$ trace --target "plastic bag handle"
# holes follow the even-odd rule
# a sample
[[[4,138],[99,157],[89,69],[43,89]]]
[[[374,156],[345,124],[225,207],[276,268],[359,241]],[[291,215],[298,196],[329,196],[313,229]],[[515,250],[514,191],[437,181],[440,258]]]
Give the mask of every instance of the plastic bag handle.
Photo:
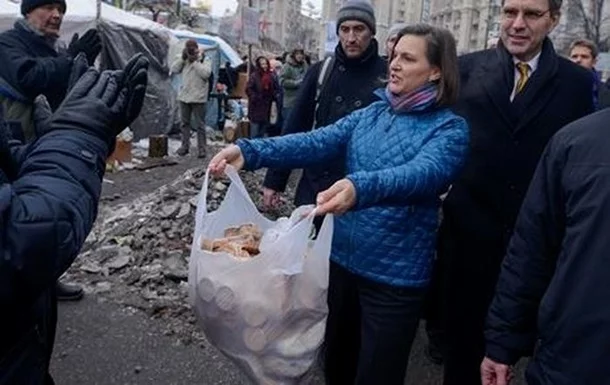
[[[198,229],[201,221],[204,215],[208,214],[207,205],[207,195],[209,184],[210,172],[209,167],[206,171],[203,182],[202,187],[199,194],[198,201],[196,209],[195,219],[196,229]]]
[[[209,187],[210,171],[208,167],[205,175],[201,190],[200,190],[196,213],[196,228],[200,228],[198,224],[200,222],[204,215],[208,214],[207,205],[207,195]],[[226,165],[224,172],[230,181],[241,194],[242,196],[252,207],[256,209],[256,206],[252,200],[247,190],[236,169],[230,165]]]

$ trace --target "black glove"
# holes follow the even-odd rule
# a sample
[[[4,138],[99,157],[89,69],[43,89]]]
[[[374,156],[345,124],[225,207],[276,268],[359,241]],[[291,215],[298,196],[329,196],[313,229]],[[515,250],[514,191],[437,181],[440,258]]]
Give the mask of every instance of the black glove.
[[[188,54],[188,50],[185,48],[184,47],[182,54],[182,60],[185,61],[186,61],[189,55]]]
[[[126,106],[124,118],[119,124],[118,130],[121,131],[131,124],[139,115],[141,111],[145,97],[148,79],[148,74],[149,60],[141,54],[136,54],[128,61],[123,71],[122,85],[126,88]]]
[[[33,121],[36,133],[36,136],[42,136],[50,127],[47,121],[52,115],[52,110],[45,96],[40,94],[34,101],[33,112]],[[87,70],[89,67],[86,57],[84,53],[79,53],[73,61],[68,83],[67,93],[69,93],[77,82]]]
[[[105,71],[100,74],[96,69],[90,68],[78,81],[55,113],[46,121],[47,131],[54,130],[78,130],[92,134],[106,142],[109,148],[109,155],[113,151],[116,136],[138,116],[143,104],[147,83],[147,71],[149,62],[143,55],[137,54],[127,64],[124,71]]]
[[[79,53],[83,52],[86,56],[89,65],[93,65],[95,59],[99,54],[102,48],[101,44],[101,40],[98,33],[96,29],[89,29],[83,36],[79,38],[79,34],[75,33],[68,47],[68,52],[72,57],[76,57]]]
[[[90,68],[78,81],[57,110],[46,122],[47,131],[56,130],[78,130],[92,134],[108,143],[109,148],[113,147],[114,140],[117,133],[114,129],[117,123],[123,118],[126,102],[124,89],[118,85],[123,75],[122,71],[105,71],[100,74],[95,68]]]

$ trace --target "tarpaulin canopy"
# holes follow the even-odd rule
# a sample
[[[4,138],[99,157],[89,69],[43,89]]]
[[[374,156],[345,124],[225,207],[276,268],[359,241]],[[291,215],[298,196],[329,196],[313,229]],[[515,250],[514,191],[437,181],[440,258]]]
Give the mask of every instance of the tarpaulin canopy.
[[[100,58],[100,68],[121,68],[133,54],[140,52],[147,56],[151,63],[149,74],[149,83],[146,100],[140,117],[133,123],[131,128],[136,139],[155,134],[169,132],[174,124],[175,106],[175,95],[169,76],[169,46],[180,43],[167,28],[150,20],[124,11],[106,4],[102,4],[100,20],[96,20],[97,12],[96,0],[67,0],[67,11],[62,24],[60,40],[67,43],[75,32],[82,33],[88,29],[97,27],[102,37],[103,49]],[[6,0],[0,0],[0,31],[12,28],[15,21],[21,17],[19,3]]]

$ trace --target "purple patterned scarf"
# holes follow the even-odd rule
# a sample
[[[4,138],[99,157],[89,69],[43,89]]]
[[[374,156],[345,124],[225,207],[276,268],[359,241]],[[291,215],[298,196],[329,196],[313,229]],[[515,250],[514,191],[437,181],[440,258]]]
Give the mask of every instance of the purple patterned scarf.
[[[436,103],[438,92],[438,86],[434,83],[428,82],[423,85],[403,95],[392,94],[387,86],[385,90],[385,95],[394,112],[397,113],[404,113],[409,112],[422,111],[432,106]]]

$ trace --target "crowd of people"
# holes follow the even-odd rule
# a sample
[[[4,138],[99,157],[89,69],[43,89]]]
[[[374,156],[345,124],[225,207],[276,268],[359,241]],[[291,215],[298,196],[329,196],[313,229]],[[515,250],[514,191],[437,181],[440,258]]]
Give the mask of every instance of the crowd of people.
[[[241,140],[219,153],[210,163],[210,169],[220,175],[226,164],[245,169],[268,168],[263,189],[265,205],[278,204],[277,194],[285,189],[291,167],[304,169],[296,193],[295,204],[317,204],[317,213],[337,214],[331,261],[324,363],[327,384],[403,384],[416,321],[426,317],[433,356],[444,364],[444,385],[506,385],[512,377],[511,367],[523,356],[532,356],[526,376],[529,384],[606,384],[610,372],[598,361],[610,353],[610,332],[603,327],[610,319],[602,301],[609,288],[604,279],[606,237],[601,234],[610,226],[604,215],[609,195],[610,170],[606,153],[609,85],[600,81],[594,65],[599,51],[591,41],[579,40],[572,45],[568,59],[558,54],[548,36],[560,20],[561,0],[505,0],[501,10],[501,37],[493,48],[457,57],[454,40],[446,31],[423,25],[393,27],[387,40],[385,58],[378,55],[374,9],[365,1],[349,0],[337,11],[337,31],[340,41],[333,56],[312,66],[305,76],[280,138]]]
[[[421,318],[426,319],[430,356],[444,365],[444,385],[506,385],[514,375],[512,367],[521,357],[531,357],[526,375],[527,383],[540,385],[607,384],[610,371],[603,363],[610,354],[610,312],[603,301],[610,290],[607,258],[610,199],[610,134],[610,85],[602,82],[594,68],[599,52],[590,40],[575,40],[566,59],[557,53],[548,35],[558,25],[562,0],[503,0],[500,34],[496,47],[458,56],[454,37],[447,30],[423,24],[393,26],[382,47],[375,38],[377,23],[373,6],[365,0],[347,0],[336,13],[338,42],[334,54],[312,65],[300,48],[288,53],[281,66],[265,57],[256,58],[246,87],[252,139],[241,139],[212,157],[208,168],[220,176],[227,164],[246,170],[267,168],[262,188],[264,205],[278,206],[292,169],[304,169],[295,194],[296,205],[316,204],[317,227],[325,214],[335,214],[328,294],[328,314],[322,360],[327,385],[403,385],[412,344]],[[68,46],[59,44],[60,29],[67,7],[64,0],[26,0],[21,2],[22,19],[0,36],[0,201],[1,224],[0,299],[4,313],[0,320],[0,384],[53,384],[48,370],[54,341],[58,297],[79,298],[83,292],[57,282],[76,257],[95,220],[106,159],[113,150],[116,136],[139,115],[146,93],[148,60],[139,53],[122,68],[100,72],[92,67],[103,46],[96,29],[74,36]],[[188,40],[170,70],[183,76],[178,98],[181,116],[182,156],[189,154],[191,131],[197,132],[197,157],[208,156],[204,117],[213,76],[211,62],[194,40]]]

